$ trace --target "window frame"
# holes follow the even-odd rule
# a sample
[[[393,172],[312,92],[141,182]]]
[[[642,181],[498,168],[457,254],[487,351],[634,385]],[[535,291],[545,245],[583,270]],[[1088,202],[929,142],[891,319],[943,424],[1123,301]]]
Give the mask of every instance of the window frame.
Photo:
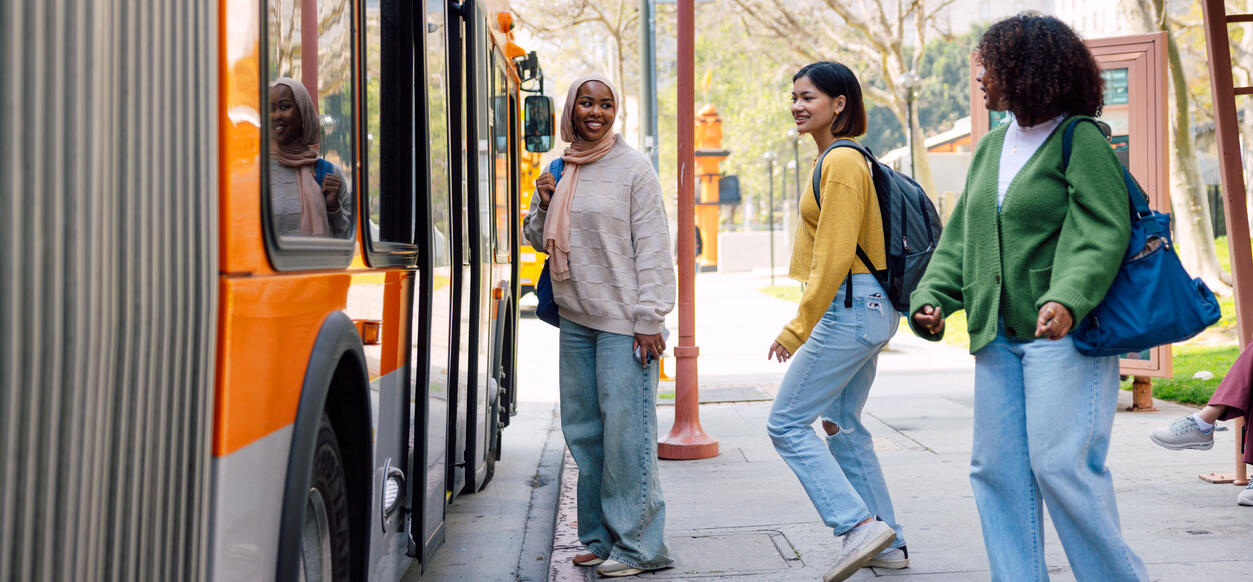
[[[353,129],[354,142],[349,149],[353,157],[347,165],[354,170],[350,184],[356,217],[352,220],[348,238],[289,237],[285,239],[274,231],[271,199],[269,86],[272,81],[269,59],[270,44],[269,30],[270,26],[269,11],[272,0],[264,0],[258,3],[261,19],[259,39],[262,54],[259,60],[260,137],[259,176],[260,214],[263,239],[267,257],[273,269],[277,271],[294,271],[347,268],[351,263],[355,250],[355,238],[360,228],[360,192],[361,176],[358,162],[361,151],[357,132]],[[356,122],[360,113],[356,65],[358,58],[354,38],[347,43],[355,51],[350,60],[353,93],[352,98],[353,112],[349,119]],[[359,38],[357,8],[365,0],[350,0],[353,8],[350,12],[350,33]]]
[[[427,74],[426,54],[428,49],[425,34],[417,35],[418,29],[425,31],[425,8],[417,9],[417,3],[411,3],[408,27],[403,21],[397,24],[397,30],[407,30],[410,35],[408,45],[413,52],[409,56],[413,66],[409,72],[411,89],[408,96],[412,106],[408,145],[414,152],[409,162],[411,181],[402,188],[406,192],[394,193],[396,189],[380,190],[380,202],[385,194],[409,196],[414,218],[414,243],[375,240],[368,227],[372,208],[369,191],[371,177],[369,169],[368,147],[361,138],[359,172],[362,187],[359,193],[359,228],[364,261],[368,267],[417,267],[422,246],[418,241],[421,232],[420,221],[424,219],[419,208],[423,198],[418,195],[423,189],[418,186],[418,180],[429,175],[429,162],[423,172],[418,160],[429,160],[429,146],[417,136],[426,130],[424,120],[427,95],[423,85],[418,86],[419,74],[423,80]],[[354,27],[358,40],[355,47],[358,52],[356,80],[360,88],[358,113],[359,135],[364,136],[369,133],[369,115],[366,92],[369,79],[367,64],[369,58],[366,13],[367,0],[356,0],[360,22]],[[383,54],[382,30],[380,26],[379,53]],[[379,5],[381,24],[384,1],[380,0]],[[380,141],[380,159],[383,146]]]

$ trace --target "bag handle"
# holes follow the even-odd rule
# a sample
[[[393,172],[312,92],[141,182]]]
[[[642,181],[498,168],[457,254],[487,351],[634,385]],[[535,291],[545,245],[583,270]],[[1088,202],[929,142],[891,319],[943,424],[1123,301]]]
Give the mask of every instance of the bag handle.
[[[1134,211],[1132,215],[1133,220],[1141,221],[1152,216],[1153,212],[1148,205],[1147,197],[1143,194],[1143,189],[1122,163],[1119,164],[1128,193],[1129,201]],[[1104,135],[1108,135],[1105,128],[1093,118],[1085,116],[1078,116],[1068,121],[1063,134],[1063,174],[1067,168],[1073,147],[1074,131],[1079,124],[1085,122],[1093,124]],[[1148,220],[1144,229],[1150,234],[1160,236],[1162,232],[1159,224],[1154,220]]]

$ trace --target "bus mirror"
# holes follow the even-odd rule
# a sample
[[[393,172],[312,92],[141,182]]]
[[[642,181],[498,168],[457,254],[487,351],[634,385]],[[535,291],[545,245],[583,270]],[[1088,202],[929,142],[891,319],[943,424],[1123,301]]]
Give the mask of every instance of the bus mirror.
[[[525,129],[524,133],[526,150],[533,153],[543,153],[552,149],[554,136],[553,119],[553,106],[551,97],[540,95],[532,95],[525,98]]]

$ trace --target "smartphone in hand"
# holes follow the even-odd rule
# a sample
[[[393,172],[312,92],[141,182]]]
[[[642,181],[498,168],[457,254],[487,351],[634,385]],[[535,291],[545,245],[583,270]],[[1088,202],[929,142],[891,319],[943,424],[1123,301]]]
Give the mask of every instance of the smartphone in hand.
[[[650,364],[654,358],[653,354],[650,352],[645,354],[642,346],[635,346],[634,356],[636,360],[644,365]],[[670,332],[664,327],[661,333],[664,342],[669,340]],[[647,361],[644,360],[646,354],[647,360]]]

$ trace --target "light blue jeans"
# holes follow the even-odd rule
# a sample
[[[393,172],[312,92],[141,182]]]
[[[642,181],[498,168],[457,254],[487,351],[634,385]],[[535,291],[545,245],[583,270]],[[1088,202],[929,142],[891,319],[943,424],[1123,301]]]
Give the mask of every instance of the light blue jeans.
[[[860,417],[875,377],[878,354],[897,330],[900,318],[872,274],[852,275],[853,306],[845,308],[846,281],[806,342],[796,353],[775,398],[766,427],[777,451],[795,473],[821,517],[837,536],[845,533],[872,515],[885,521],[898,535],[893,547],[905,546],[903,531],[895,518],[892,503],[872,439]],[[811,426],[820,417],[839,426],[839,433],[827,437],[825,444]]]
[[[1049,579],[1044,557],[1042,499],[1046,504],[1074,574],[1078,580],[1123,581],[1149,579],[1143,562],[1126,544],[1121,534],[1111,475],[1105,464],[1118,395],[1119,364],[1116,357],[1091,358],[1077,352],[1070,337],[1057,340],[1018,341],[1005,336],[1003,322],[994,341],[976,353],[975,400],[971,479],[994,581],[1044,581]]]
[[[655,404],[659,367],[657,360],[643,368],[633,356],[633,336],[600,331],[564,319],[560,320],[560,408],[562,429],[568,447],[579,468],[577,488],[578,532],[580,541],[599,557],[613,559],[637,568],[652,569],[667,567],[673,564],[665,539],[665,504],[659,480],[656,452],[657,426]]]

